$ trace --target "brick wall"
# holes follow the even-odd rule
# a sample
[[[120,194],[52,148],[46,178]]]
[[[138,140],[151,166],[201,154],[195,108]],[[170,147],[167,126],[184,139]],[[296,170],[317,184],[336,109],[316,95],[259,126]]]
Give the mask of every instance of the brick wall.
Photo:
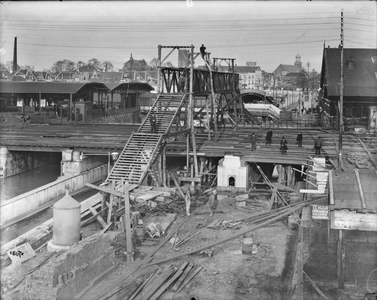
[[[115,256],[114,248],[110,245],[121,232],[110,232],[103,235],[97,233],[75,244],[68,250],[62,253],[57,254],[50,258],[50,260],[38,270],[27,276],[26,281],[21,290],[21,299],[39,300],[65,299],[72,300],[76,294],[86,287],[91,280],[103,272],[111,266]]]

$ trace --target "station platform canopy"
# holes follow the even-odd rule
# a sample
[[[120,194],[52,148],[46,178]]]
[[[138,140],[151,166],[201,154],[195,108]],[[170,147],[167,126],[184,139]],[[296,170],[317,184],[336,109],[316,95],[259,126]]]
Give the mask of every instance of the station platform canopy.
[[[241,95],[241,97],[244,103],[261,103],[265,102],[266,98],[266,94],[265,92],[261,90],[251,89],[245,89],[247,90],[242,90],[240,91]]]
[[[0,81],[0,93],[30,94],[69,94],[86,93],[90,92],[95,93],[126,93],[126,92],[130,93],[151,91],[153,88],[148,83],[138,82],[105,83],[99,82],[37,82],[19,81],[21,82],[13,81]]]

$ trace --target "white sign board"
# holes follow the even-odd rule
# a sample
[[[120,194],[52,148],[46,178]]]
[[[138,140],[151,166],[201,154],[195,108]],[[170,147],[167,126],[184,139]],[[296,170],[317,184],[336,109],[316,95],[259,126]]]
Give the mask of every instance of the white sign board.
[[[318,205],[312,205],[312,218],[315,219],[322,219],[326,220],[329,219],[328,212],[328,206]]]
[[[8,256],[11,258],[13,264],[14,263],[21,263],[27,260],[36,255],[34,251],[29,243],[26,243],[19,246],[17,246],[7,251]]]
[[[331,221],[331,228],[334,229],[359,230],[368,231],[377,231],[377,214],[373,213],[359,213],[354,211],[342,210],[336,210],[332,212]]]

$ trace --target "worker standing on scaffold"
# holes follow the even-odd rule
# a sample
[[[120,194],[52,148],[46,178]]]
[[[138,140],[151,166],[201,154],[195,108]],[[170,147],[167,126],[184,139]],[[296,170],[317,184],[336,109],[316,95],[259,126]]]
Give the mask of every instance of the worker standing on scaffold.
[[[206,60],[206,48],[203,43],[201,47],[200,46],[200,51],[202,58]]]

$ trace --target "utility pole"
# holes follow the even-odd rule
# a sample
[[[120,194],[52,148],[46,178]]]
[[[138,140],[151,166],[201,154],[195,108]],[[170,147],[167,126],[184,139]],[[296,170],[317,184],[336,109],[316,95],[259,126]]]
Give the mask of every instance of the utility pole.
[[[344,85],[343,80],[344,76],[343,71],[343,61],[344,57],[343,48],[344,35],[343,28],[343,9],[341,12],[341,36],[340,34],[341,40],[340,46],[341,50],[341,56],[340,65],[341,63],[340,70],[340,89],[339,110],[339,141],[338,146],[339,144],[338,155],[338,164],[340,170],[340,166],[342,165],[342,142],[343,122],[343,93]]]

